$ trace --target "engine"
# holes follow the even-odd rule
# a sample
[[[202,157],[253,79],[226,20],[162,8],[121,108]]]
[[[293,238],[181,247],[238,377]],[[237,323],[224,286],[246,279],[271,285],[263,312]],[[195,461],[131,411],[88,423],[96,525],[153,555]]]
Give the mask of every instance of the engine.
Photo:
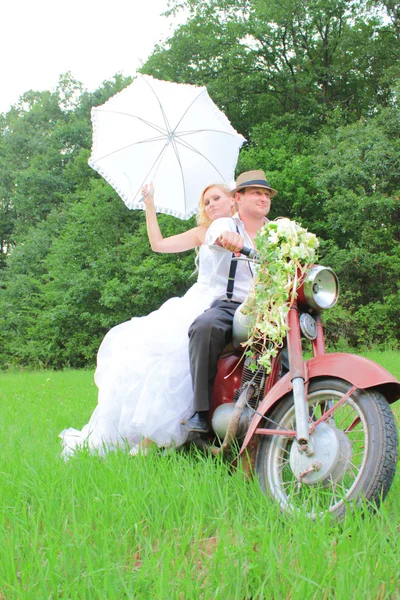
[[[255,410],[265,394],[265,389],[267,378],[266,370],[263,367],[257,366],[256,370],[251,368],[253,361],[251,357],[247,357],[244,362],[240,387],[235,392],[233,402],[224,403],[217,407],[213,414],[212,421],[212,428],[222,441],[225,437],[235,405],[242,393],[246,392],[246,405],[241,415],[236,435],[237,438],[242,438],[245,434]]]

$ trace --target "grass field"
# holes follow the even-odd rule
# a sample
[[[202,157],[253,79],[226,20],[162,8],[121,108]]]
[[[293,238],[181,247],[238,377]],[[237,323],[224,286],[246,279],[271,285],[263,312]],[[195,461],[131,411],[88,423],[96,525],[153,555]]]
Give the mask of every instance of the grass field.
[[[66,463],[60,459],[59,431],[69,426],[80,427],[86,423],[96,403],[96,392],[91,371],[0,373],[0,600],[35,599],[103,599],[222,599],[226,600],[287,599],[395,599],[400,597],[399,518],[400,474],[399,469],[387,499],[378,513],[363,519],[359,513],[351,514],[341,525],[322,520],[317,522],[285,516],[261,492],[257,482],[246,480],[240,472],[233,472],[218,460],[193,453],[154,454],[150,456],[130,458],[120,451],[101,459],[82,454]],[[367,354],[400,378],[400,352]],[[400,418],[399,401],[393,410]]]

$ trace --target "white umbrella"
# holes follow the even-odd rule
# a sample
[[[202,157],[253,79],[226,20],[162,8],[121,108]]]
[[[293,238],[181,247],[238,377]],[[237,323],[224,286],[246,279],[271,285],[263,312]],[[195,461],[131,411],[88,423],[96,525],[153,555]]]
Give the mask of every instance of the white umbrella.
[[[133,83],[100,106],[92,108],[93,144],[89,165],[110,183],[130,209],[145,207],[141,199],[141,188],[144,183],[154,182],[156,211],[174,215],[182,219],[187,219],[197,211],[197,204],[203,188],[212,183],[232,184],[239,151],[245,139],[231,125],[228,119],[211,100],[205,87],[161,81],[148,76],[139,75]]]

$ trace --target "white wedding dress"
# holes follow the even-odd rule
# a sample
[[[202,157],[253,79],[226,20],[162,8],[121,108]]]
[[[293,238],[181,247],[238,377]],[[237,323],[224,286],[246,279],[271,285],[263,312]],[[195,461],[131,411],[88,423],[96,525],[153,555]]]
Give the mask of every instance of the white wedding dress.
[[[108,450],[135,447],[143,437],[149,438],[161,447],[180,446],[187,440],[187,433],[180,421],[190,417],[193,412],[193,397],[188,348],[188,329],[195,318],[210,306],[213,296],[210,281],[212,273],[212,256],[208,246],[202,245],[199,254],[199,271],[197,281],[182,298],[175,297],[168,300],[157,310],[144,317],[136,317],[111,329],[103,340],[98,351],[95,381],[99,389],[97,405],[88,423],[81,431],[71,428],[63,430],[60,435],[63,447],[62,456],[68,459],[78,448],[87,447],[90,451],[101,455]]]

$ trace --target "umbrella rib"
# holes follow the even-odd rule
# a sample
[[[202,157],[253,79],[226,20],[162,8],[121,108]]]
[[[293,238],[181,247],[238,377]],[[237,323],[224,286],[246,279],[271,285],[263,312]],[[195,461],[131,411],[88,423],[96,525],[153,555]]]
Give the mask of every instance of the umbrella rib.
[[[151,167],[148,171],[142,182],[138,188],[137,192],[134,194],[134,198],[135,198],[143,186],[152,171],[153,171],[153,177],[154,177],[158,169],[158,167],[162,159],[162,156],[165,152],[169,144],[165,144],[163,148],[161,150],[158,156],[153,163]],[[157,165],[157,168],[155,168],[155,165]]]
[[[182,115],[176,126],[175,125],[174,133],[187,113],[198,99],[206,90],[207,89],[203,89],[192,101],[186,109]]]
[[[148,142],[161,141],[168,138],[164,135],[163,136],[152,138],[147,139],[136,142],[134,142],[123,147],[121,147],[102,156],[95,159],[97,161],[96,162],[103,159],[132,147],[136,145],[150,143]]]
[[[161,102],[157,94],[147,79],[148,78],[143,78],[153,93],[159,105],[160,110],[163,117],[166,126],[168,134],[172,133],[172,130],[168,121],[167,116],[165,112]]]
[[[230,136],[235,137],[237,137],[237,133],[226,131],[219,130],[215,129],[199,129],[197,130],[190,130],[177,133],[174,134],[174,137],[178,138],[198,133],[219,133]]]
[[[186,195],[185,182],[183,169],[180,158],[178,150],[176,146],[175,138],[174,140],[173,138],[172,143],[172,144],[176,157],[181,173],[182,180],[183,184],[184,206],[186,207]]]
[[[175,143],[179,143],[184,147],[192,151],[198,155],[204,158],[204,160],[210,164],[215,170],[222,179],[223,180],[224,180],[224,176],[222,175],[218,169],[204,154],[194,147],[192,146],[188,143],[182,140],[178,139],[174,139],[174,150],[175,148]],[[176,148],[176,153],[178,153],[178,151]]]
[[[102,110],[97,109],[97,112],[101,112],[105,113],[116,114],[129,117],[136,119],[140,121],[159,132],[160,134],[164,134],[165,135],[171,131],[168,127],[167,130],[166,130],[160,126],[153,123],[143,118],[136,115],[132,115],[132,114],[120,111],[101,109]]]

